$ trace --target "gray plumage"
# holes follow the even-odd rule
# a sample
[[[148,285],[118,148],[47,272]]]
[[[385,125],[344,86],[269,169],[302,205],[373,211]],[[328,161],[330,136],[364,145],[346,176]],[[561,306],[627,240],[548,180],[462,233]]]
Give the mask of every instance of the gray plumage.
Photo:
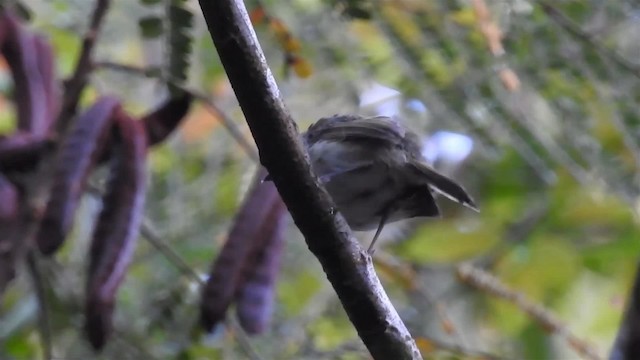
[[[393,118],[382,116],[368,118],[351,115],[335,115],[316,121],[303,135],[303,141],[307,149],[314,171],[323,183],[347,222],[353,230],[377,230],[371,245],[371,250],[384,224],[415,217],[433,217],[441,214],[433,196],[434,191],[477,211],[474,201],[461,186],[451,179],[437,172],[426,164],[422,156],[422,147],[419,137]]]

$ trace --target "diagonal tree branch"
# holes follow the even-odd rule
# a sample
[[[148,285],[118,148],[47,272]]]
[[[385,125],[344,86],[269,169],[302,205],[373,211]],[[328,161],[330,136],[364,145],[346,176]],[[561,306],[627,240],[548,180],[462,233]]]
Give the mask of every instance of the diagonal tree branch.
[[[391,303],[375,273],[370,256],[363,251],[340,214],[336,212],[331,198],[312,175],[309,163],[305,157],[297,129],[283,103],[274,79],[269,69],[242,0],[219,0],[215,1],[199,0],[200,4],[212,38],[259,150],[261,162],[268,170],[294,221],[305,237],[309,249],[317,257],[363,342],[375,359],[421,359],[420,354],[414,341]]]
[[[640,263],[636,272],[634,282],[627,301],[626,310],[622,317],[621,324],[610,354],[610,360],[615,360],[634,359],[640,357]]]

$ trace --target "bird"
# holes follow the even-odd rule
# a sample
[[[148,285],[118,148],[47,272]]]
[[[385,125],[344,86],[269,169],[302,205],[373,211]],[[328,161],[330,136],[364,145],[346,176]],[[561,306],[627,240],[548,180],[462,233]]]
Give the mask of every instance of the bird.
[[[452,179],[438,172],[427,164],[422,154],[422,143],[418,135],[404,126],[399,119],[385,116],[364,117],[357,115],[336,115],[319,119],[302,134],[302,141],[307,151],[312,169],[335,203],[338,210],[352,229],[356,231],[377,230],[367,250],[372,255],[378,237],[386,224],[417,217],[438,217],[441,213],[433,195],[440,194],[477,212],[479,208],[464,188]]]

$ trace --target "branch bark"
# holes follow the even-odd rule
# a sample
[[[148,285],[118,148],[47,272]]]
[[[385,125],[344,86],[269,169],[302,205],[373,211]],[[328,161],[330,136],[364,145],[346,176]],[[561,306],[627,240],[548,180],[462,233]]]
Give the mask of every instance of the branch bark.
[[[375,273],[371,259],[358,244],[341,215],[335,211],[335,204],[314,177],[299,138],[297,127],[286,110],[253,29],[243,2],[239,0],[199,0],[209,31],[259,150],[261,163],[267,168],[294,221],[305,237],[308,247],[318,259],[364,344],[375,359],[422,359],[417,346],[391,303]]]
[[[615,360],[634,359],[640,357],[640,263],[638,263],[634,281],[628,297],[626,308],[621,320],[621,324],[610,354],[609,360]]]

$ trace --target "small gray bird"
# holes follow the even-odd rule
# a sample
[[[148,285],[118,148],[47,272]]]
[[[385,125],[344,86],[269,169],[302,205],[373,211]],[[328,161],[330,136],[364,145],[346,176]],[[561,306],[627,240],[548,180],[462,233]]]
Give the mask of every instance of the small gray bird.
[[[478,212],[477,206],[462,186],[449,178],[437,172],[425,163],[422,153],[422,147],[419,137],[393,118],[383,116],[371,117],[364,117],[352,115],[335,115],[316,121],[302,136],[314,171],[332,197],[339,211],[353,230],[361,231],[377,229],[368,251],[371,253],[383,227],[387,223],[417,217],[430,217],[439,216],[440,212],[432,194],[439,193]]]

